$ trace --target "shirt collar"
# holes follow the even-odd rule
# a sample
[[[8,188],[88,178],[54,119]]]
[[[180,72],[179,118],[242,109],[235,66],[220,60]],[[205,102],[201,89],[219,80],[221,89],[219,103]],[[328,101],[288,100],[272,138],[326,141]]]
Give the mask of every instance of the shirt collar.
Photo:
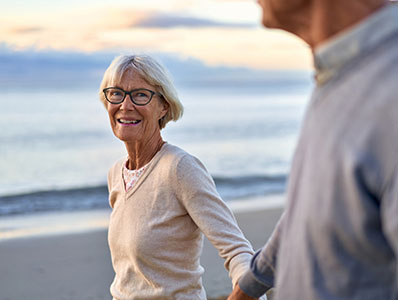
[[[375,47],[394,34],[398,34],[398,5],[392,4],[388,4],[372,15],[368,18],[352,28],[340,33],[327,42],[315,48],[314,55],[314,61],[316,72],[315,78],[318,84],[323,84],[334,76],[345,65],[357,57]]]

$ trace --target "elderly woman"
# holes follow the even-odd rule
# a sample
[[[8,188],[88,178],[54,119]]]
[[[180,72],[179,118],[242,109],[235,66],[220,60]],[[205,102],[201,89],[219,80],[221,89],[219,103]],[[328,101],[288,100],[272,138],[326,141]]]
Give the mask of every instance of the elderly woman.
[[[171,80],[165,69],[150,56],[118,56],[106,70],[100,89],[100,98],[108,111],[110,122],[114,135],[124,143],[127,153],[127,157],[115,163],[108,173],[109,201],[113,210],[110,219],[108,238],[115,275],[111,288],[113,299],[121,300],[134,299],[206,299],[201,277],[204,271],[199,262],[203,244],[203,233],[217,249],[221,257],[225,259],[225,264],[234,285],[249,266],[253,251],[250,245],[238,227],[232,213],[220,198],[210,174],[199,160],[181,149],[164,141],[161,135],[161,131],[169,121],[179,119],[182,115],[183,109]]]

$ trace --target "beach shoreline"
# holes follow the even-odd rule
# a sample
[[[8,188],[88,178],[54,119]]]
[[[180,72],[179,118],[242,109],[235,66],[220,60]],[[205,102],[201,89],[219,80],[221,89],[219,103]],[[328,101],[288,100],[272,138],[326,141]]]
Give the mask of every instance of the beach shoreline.
[[[54,215],[8,217],[0,219],[0,227],[3,235],[0,240],[0,280],[1,300],[19,300],[23,299],[38,300],[48,299],[57,300],[111,299],[109,288],[114,276],[107,243],[107,220],[109,216],[110,210],[100,210],[87,212],[61,213]],[[255,249],[261,248],[271,233],[283,209],[283,195],[269,196],[244,200],[249,204],[228,203],[233,211],[242,230]],[[205,270],[203,281],[208,297],[215,299],[228,295],[231,290],[231,285],[228,274],[223,265],[223,261],[209,241],[205,240],[201,263]],[[24,219],[34,224],[33,219],[37,224],[36,228],[25,229],[21,223]],[[3,234],[8,225],[8,237]]]

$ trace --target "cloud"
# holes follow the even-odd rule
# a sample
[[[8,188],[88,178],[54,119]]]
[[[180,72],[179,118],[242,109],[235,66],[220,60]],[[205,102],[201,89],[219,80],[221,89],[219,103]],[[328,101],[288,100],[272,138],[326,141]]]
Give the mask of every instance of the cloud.
[[[183,16],[175,14],[167,14],[157,13],[139,21],[134,23],[132,27],[139,28],[166,28],[168,29],[178,27],[198,28],[209,27],[239,28],[251,27],[255,27],[258,25],[247,23],[235,23],[221,22],[209,19],[201,18],[190,16]]]
[[[14,51],[6,45],[0,45],[0,88],[30,88],[39,89],[44,87],[51,88],[88,88],[92,90],[97,90],[106,69],[114,57],[119,54],[108,52],[97,52],[89,54],[80,52],[56,51],[39,51],[32,49],[20,51]],[[271,87],[280,82],[286,86],[297,86],[308,83],[310,77],[308,71],[270,71],[239,67],[231,67],[223,65],[210,66],[201,60],[190,57],[183,58],[173,53],[149,53],[162,62],[171,73],[178,87],[189,86],[211,86],[215,88],[228,86],[243,87]]]
[[[5,19],[4,26],[0,26],[0,40],[19,50],[32,48],[46,50],[92,52],[102,51],[133,52],[151,52],[174,53],[182,57],[194,57],[208,64],[215,65],[245,66],[251,68],[274,69],[308,69],[312,67],[311,53],[303,43],[282,32],[263,29],[254,17],[257,11],[251,6],[245,9],[243,2],[235,1],[236,5],[226,2],[222,5],[216,1],[204,0],[199,2],[195,0],[197,6],[190,4],[191,10],[168,8],[153,5],[148,7],[126,5],[113,7],[106,5],[84,9],[75,7],[57,12],[19,17],[12,14]]]
[[[114,55],[97,53],[97,55],[90,55],[78,52],[44,51],[38,51],[34,49],[28,49],[20,51],[16,51],[4,44],[0,44],[0,81],[0,87],[11,88],[21,87],[28,88],[42,88],[45,86],[56,88],[62,87],[67,88],[98,85],[101,77],[108,63]]]
[[[44,29],[43,27],[35,26],[23,26],[19,27],[12,28],[8,31],[13,34],[26,34],[37,33],[43,31]]]

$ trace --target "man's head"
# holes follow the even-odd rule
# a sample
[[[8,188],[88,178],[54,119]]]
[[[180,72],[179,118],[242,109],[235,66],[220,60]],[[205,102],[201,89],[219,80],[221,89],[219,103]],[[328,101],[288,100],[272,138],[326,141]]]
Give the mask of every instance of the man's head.
[[[333,36],[363,20],[389,2],[388,0],[257,0],[262,9],[262,22],[265,27],[280,29],[293,33],[302,39],[313,48]]]
[[[284,29],[290,31],[290,27],[298,26],[295,24],[299,23],[304,11],[308,10],[313,0],[257,0],[262,9],[262,22],[265,27],[272,28]]]

